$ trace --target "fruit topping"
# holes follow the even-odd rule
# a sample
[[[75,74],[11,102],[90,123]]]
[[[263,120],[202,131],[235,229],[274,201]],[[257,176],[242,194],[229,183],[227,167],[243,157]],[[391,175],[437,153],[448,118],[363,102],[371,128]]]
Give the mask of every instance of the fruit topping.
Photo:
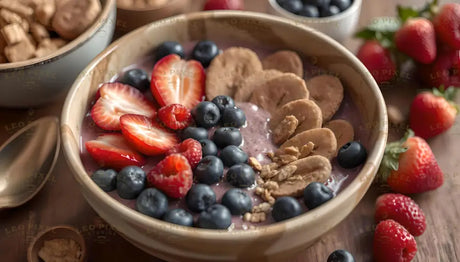
[[[388,82],[394,78],[396,74],[396,63],[393,59],[389,50],[383,47],[378,41],[374,40],[367,40],[359,49],[357,55],[358,59],[363,63],[370,72],[378,84]]]
[[[187,194],[185,200],[186,200],[186,204],[189,209],[194,212],[200,212],[205,210],[212,205],[216,204],[216,195],[209,185],[203,184],[194,184],[191,188]]]
[[[166,212],[163,217],[164,221],[179,225],[188,226],[190,227],[193,226],[193,217],[190,213],[185,210],[180,208],[175,208],[177,209],[171,209]]]
[[[334,5],[330,5],[326,8],[322,9],[320,13],[321,17],[325,17],[332,16],[336,15],[340,13],[340,9],[336,6]]]
[[[167,155],[178,153],[184,155],[182,156],[186,157],[192,169],[196,167],[196,166],[200,161],[202,157],[202,153],[201,146],[200,142],[190,138],[185,140],[181,143],[176,145],[167,151],[166,154]]]
[[[191,138],[199,141],[208,138],[208,132],[205,128],[197,127],[192,127],[190,126],[186,128],[181,132],[180,136],[182,140],[187,140],[185,139]]]
[[[231,219],[232,217],[230,211],[224,206],[220,204],[214,204],[205,210],[201,212],[197,222],[197,226],[201,228],[212,229],[227,229],[232,223]]]
[[[373,242],[373,257],[375,262],[387,262],[392,261],[409,262],[414,258],[417,250],[417,245],[414,238],[403,226],[391,219],[380,221],[375,230]]]
[[[452,49],[460,50],[460,3],[448,3],[443,5],[437,15],[433,20],[434,25],[437,35],[442,42],[448,44]]]
[[[314,101],[319,107],[321,109],[323,122],[329,121],[339,108],[342,102],[344,95],[344,90],[340,79],[334,76],[328,75],[321,75],[309,79],[306,83],[308,90],[310,94],[310,99]]]
[[[244,1],[242,0],[207,0],[204,5],[203,10],[243,10],[244,8]]]
[[[223,95],[219,95],[219,96],[214,97],[211,102],[215,104],[219,109],[221,113],[222,113],[225,108],[233,108],[235,105],[234,101],[231,97]]]
[[[272,69],[277,70],[284,73],[293,73],[302,78],[304,73],[303,66],[301,59],[297,53],[292,51],[286,50],[282,50],[274,53],[266,57],[262,61],[262,65],[264,70],[268,70]]]
[[[213,103],[208,101],[203,101],[198,104],[194,109],[193,107],[192,114],[194,119],[197,125],[198,126],[206,128],[210,128],[216,126],[220,119],[221,118],[220,111],[216,104]]]
[[[226,206],[230,211],[232,215],[242,215],[246,213],[251,211],[253,206],[251,197],[246,193],[243,190],[235,188],[231,188],[223,195],[222,200],[222,205]]]
[[[367,151],[364,146],[360,143],[356,141],[350,141],[341,147],[338,151],[337,156],[337,160],[340,166],[344,168],[354,168],[362,164],[366,161],[367,157]]]
[[[155,117],[156,110],[150,101],[148,101],[144,95],[138,90],[130,86],[119,83],[105,83],[100,87],[99,92],[100,96],[94,105],[91,110],[91,116],[96,125],[105,130],[120,130],[120,117],[125,114],[134,114],[143,115],[150,118]]]
[[[249,49],[240,47],[233,47],[227,49],[213,59],[207,71],[206,84],[206,96],[208,100],[210,100],[219,95],[226,95],[232,97],[245,79],[254,73],[262,70],[262,65],[256,53]]]
[[[413,133],[410,129],[401,140],[387,144],[382,162],[378,172],[378,179],[382,182],[386,182],[393,191],[404,194],[409,194],[420,193],[436,189],[442,185],[444,180],[443,173],[438,164],[434,155],[426,141],[422,137],[413,136]]]
[[[172,54],[167,56],[166,56],[156,63],[152,72],[151,83],[151,90],[157,102],[162,106],[173,104],[181,104],[190,109],[199,103],[203,98],[205,87],[205,73],[203,67],[198,61],[192,60],[187,61],[183,60],[178,55]]]
[[[127,114],[122,116],[120,120],[122,132],[127,141],[140,152],[147,155],[156,155],[163,154],[177,144],[178,141],[174,133],[171,133],[154,120],[150,118],[140,115]]]
[[[298,15],[304,16],[307,17],[315,18],[320,16],[319,10],[316,6],[312,5],[305,4],[299,12]]]
[[[412,102],[410,110],[410,115],[409,119],[410,123],[410,128],[414,131],[415,135],[427,139],[438,135],[445,132],[453,126],[458,110],[453,100],[455,99],[457,89],[453,87],[449,87],[447,90],[434,88],[432,92],[423,92],[417,95]]]
[[[149,76],[145,71],[141,69],[135,68],[136,69],[131,69],[127,71],[124,73],[122,78],[121,78],[120,82],[126,85],[132,86],[142,92],[143,92],[149,89],[150,85],[150,81]]]
[[[422,235],[425,230],[426,226],[425,216],[423,212],[417,204],[409,197],[401,194],[396,194],[388,193],[378,197],[376,201],[375,221],[378,222],[388,219],[392,219],[394,220],[403,226],[414,236],[418,236]]]
[[[233,127],[239,128],[246,124],[246,117],[244,111],[237,107],[233,107],[231,108],[229,107],[224,109],[222,114],[221,121],[222,126]]]
[[[215,144],[220,148],[223,148],[229,145],[231,145],[240,146],[243,140],[242,136],[239,130],[239,129],[232,127],[221,127],[216,129],[213,135],[212,139]]]
[[[283,73],[277,70],[264,70],[251,75],[244,79],[239,87],[235,90],[234,100],[237,101],[245,102],[249,101],[252,95],[253,91],[261,86],[266,86],[266,82],[272,79],[282,75]]]
[[[180,43],[172,41],[166,41],[159,45],[156,50],[155,55],[156,53],[156,59],[157,61],[169,55],[174,54],[178,55],[179,57],[184,58],[184,49]]]
[[[330,121],[325,124],[324,127],[330,129],[334,134],[336,138],[337,142],[337,150],[340,150],[340,148],[350,141],[353,141],[354,137],[354,129],[352,125],[348,121],[341,119],[337,119]]]
[[[197,43],[192,52],[192,59],[199,61],[205,68],[208,67],[211,62],[219,53],[219,49],[216,44],[212,41],[208,40],[204,40]]]
[[[295,198],[286,196],[287,197],[281,197],[277,199],[276,200],[273,206],[272,213],[274,220],[278,222],[282,221],[295,217],[299,215],[303,212],[301,207],[299,203]]]
[[[145,162],[144,157],[135,151],[132,146],[131,147],[121,134],[113,133],[99,135],[96,140],[91,140],[86,142],[85,145],[86,149],[91,156],[97,163],[101,167],[105,167],[112,168],[118,170],[131,165],[142,166]]]
[[[193,178],[193,173],[188,161],[185,157],[180,154],[172,154],[167,156],[162,160],[153,168],[149,172],[147,176],[148,181],[150,186],[153,186],[161,190],[170,197],[175,198],[179,198],[184,197],[192,186]]]
[[[244,152],[241,148],[234,145],[229,145],[222,149],[219,156],[225,166],[230,167],[236,164],[242,163],[246,163],[248,160],[248,156],[246,152]]]
[[[202,155],[203,157],[211,155],[214,156],[216,156],[218,152],[218,149],[214,142],[208,139],[203,139],[199,141],[201,145],[202,149]]]
[[[313,209],[321,205],[330,200],[334,197],[333,192],[326,186],[322,183],[316,182],[312,182],[306,187],[305,188],[303,192],[303,198],[304,202],[308,209]]]
[[[221,159],[215,156],[209,156],[203,157],[199,164],[197,166],[195,170],[194,174],[198,182],[210,185],[219,182],[222,178],[224,173],[224,167]]]
[[[191,111],[186,107],[180,104],[171,104],[158,109],[158,117],[165,126],[174,130],[178,130],[183,129],[189,126],[192,121]]]
[[[144,171],[140,167],[134,166],[127,166],[120,171],[117,175],[116,181],[117,187],[117,192],[120,197],[126,199],[134,199],[144,190],[146,181],[146,175]]]
[[[246,188],[252,186],[255,182],[255,175],[254,171],[249,165],[242,163],[238,164],[236,164],[229,168],[226,175],[226,181],[230,184],[235,187],[242,188]]]
[[[309,142],[313,143],[314,147],[308,154],[301,156],[302,157],[310,156],[315,155],[320,155],[332,160],[335,155],[337,148],[337,144],[336,139],[334,133],[330,129],[324,128],[316,128],[305,131],[294,136],[281,145],[278,150],[281,151],[289,147],[296,147],[301,150]]]
[[[108,192],[112,191],[116,189],[116,181],[117,173],[115,170],[111,169],[103,170],[104,169],[99,169],[94,172],[91,176],[91,178],[100,188],[106,192]]]
[[[136,200],[136,210],[143,214],[156,218],[161,218],[165,214],[168,209],[168,200],[166,196],[162,192],[155,188],[147,188],[140,193]]]

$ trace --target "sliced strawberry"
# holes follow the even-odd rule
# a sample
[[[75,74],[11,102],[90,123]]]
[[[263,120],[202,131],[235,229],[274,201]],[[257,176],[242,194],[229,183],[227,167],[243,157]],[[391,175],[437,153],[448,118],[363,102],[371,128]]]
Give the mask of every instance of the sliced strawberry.
[[[140,115],[127,114],[122,116],[120,119],[122,133],[130,144],[139,151],[147,155],[158,155],[164,153],[178,143],[178,140],[175,135],[150,118]]]
[[[157,62],[152,72],[151,86],[151,90],[158,103],[162,106],[173,104],[181,104],[190,109],[192,108],[201,101],[204,95],[205,87],[205,72],[200,62],[193,60],[186,61],[181,59],[178,55],[172,54],[163,58]]]
[[[166,194],[171,197],[176,198],[184,197],[187,193],[191,187],[193,182],[193,173],[188,161],[185,157],[180,154],[173,154],[166,157],[161,161],[148,173],[147,178],[149,185],[157,188],[161,190]]]
[[[181,154],[186,157],[190,164],[192,168],[195,168],[200,161],[202,157],[202,150],[201,143],[194,139],[190,138],[188,138],[181,143],[171,148],[166,154],[168,155],[172,154],[177,153]]]
[[[91,110],[91,116],[96,125],[105,130],[120,130],[120,117],[125,114],[134,114],[143,115],[151,118],[155,116],[156,110],[152,103],[146,99],[146,98],[141,92],[134,88],[120,83],[104,83],[98,91],[100,96]]]
[[[137,166],[141,166],[145,164],[145,158],[137,152],[129,145],[125,139],[122,134],[116,133],[109,133],[101,135],[95,140],[86,141],[85,146],[87,150],[94,160],[102,167],[115,168],[113,169],[120,170],[127,166],[133,165]]]

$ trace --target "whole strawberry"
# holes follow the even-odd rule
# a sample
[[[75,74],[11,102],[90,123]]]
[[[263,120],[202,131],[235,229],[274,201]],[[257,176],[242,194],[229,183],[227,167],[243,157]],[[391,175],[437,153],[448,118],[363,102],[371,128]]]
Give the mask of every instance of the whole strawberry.
[[[398,50],[406,54],[418,62],[425,64],[432,63],[436,57],[436,36],[434,26],[427,18],[414,18],[408,19],[396,33],[394,37],[395,44]]]
[[[375,262],[409,262],[416,256],[417,246],[415,239],[403,226],[391,219],[380,221],[375,230],[373,244],[373,256]]]
[[[453,101],[455,97],[456,90],[454,87],[450,87],[444,91],[443,88],[439,89],[434,88],[432,92],[422,92],[415,97],[411,105],[409,118],[410,122],[410,127],[414,132],[416,136],[419,136],[425,139],[431,138],[444,132],[451,128],[454,124],[457,113],[457,108]]]
[[[357,56],[370,72],[376,81],[376,82],[380,84],[389,81],[393,79],[396,73],[396,67],[395,63],[392,58],[390,52],[382,46],[379,42],[375,40],[370,40],[372,41],[367,41],[362,45],[358,51]]]
[[[401,194],[396,194],[388,193],[382,195],[377,198],[376,203],[375,220],[377,223],[383,220],[390,219],[394,220],[406,228],[412,235],[417,236],[422,235],[426,228],[425,216],[423,212],[417,204],[409,197]]]
[[[449,3],[442,6],[438,14],[434,17],[433,21],[436,32],[439,39],[444,43],[448,45],[454,49],[459,50],[460,48],[460,4],[456,3]]]
[[[394,142],[387,144],[384,156],[378,172],[378,179],[388,184],[393,191],[406,194],[420,193],[436,189],[443,184],[443,173],[439,166],[431,149],[427,143],[422,137],[413,137],[413,131],[409,130],[405,136],[401,141]]]
[[[243,0],[207,0],[204,5],[203,10],[243,10],[244,8],[244,4]]]
[[[432,63],[428,65],[421,64],[418,68],[419,70],[419,74],[424,83],[430,87],[438,87],[442,85],[449,87],[450,86],[460,87],[460,50],[454,50],[448,49],[446,50],[439,50],[437,56],[436,60]]]

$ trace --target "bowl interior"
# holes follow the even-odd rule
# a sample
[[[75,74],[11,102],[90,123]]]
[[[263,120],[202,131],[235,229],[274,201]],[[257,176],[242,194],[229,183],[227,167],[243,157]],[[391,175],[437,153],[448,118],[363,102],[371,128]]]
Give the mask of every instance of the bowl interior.
[[[387,132],[387,122],[384,102],[377,85],[370,74],[360,62],[342,46],[330,38],[307,27],[291,21],[261,14],[234,11],[232,12],[207,12],[182,15],[157,22],[138,29],[115,42],[94,60],[81,74],[74,84],[67,97],[62,116],[62,131],[64,150],[69,164],[82,188],[83,194],[98,212],[116,212],[116,218],[108,221],[129,238],[132,232],[123,228],[134,226],[149,229],[137,233],[154,237],[166,236],[161,242],[175,242],[183,238],[189,240],[176,245],[178,250],[187,250],[196,249],[196,243],[190,240],[202,241],[202,246],[217,240],[223,240],[234,245],[237,250],[239,243],[246,244],[242,249],[248,249],[247,242],[268,238],[275,242],[285,238],[292,233],[296,234],[307,228],[311,229],[307,238],[304,233],[295,237],[311,239],[316,238],[334,226],[350,212],[363,196],[372,181],[383,153]],[[142,58],[151,54],[154,47],[167,40],[184,43],[206,39],[232,44],[243,43],[249,46],[259,46],[273,50],[288,49],[295,51],[329,72],[334,72],[341,80],[347,92],[356,105],[365,126],[369,133],[368,139],[369,153],[366,164],[353,182],[335,198],[319,208],[288,221],[245,231],[240,230],[227,233],[222,231],[180,227],[145,216],[123,205],[110,197],[96,186],[85,171],[80,156],[80,138],[82,121],[87,112],[100,84],[109,81],[124,68],[137,62]],[[212,252],[218,254],[228,247],[217,246]],[[282,246],[271,245],[272,251],[276,252]],[[254,252],[268,248],[254,246]],[[147,243],[146,239],[139,238],[139,242]]]

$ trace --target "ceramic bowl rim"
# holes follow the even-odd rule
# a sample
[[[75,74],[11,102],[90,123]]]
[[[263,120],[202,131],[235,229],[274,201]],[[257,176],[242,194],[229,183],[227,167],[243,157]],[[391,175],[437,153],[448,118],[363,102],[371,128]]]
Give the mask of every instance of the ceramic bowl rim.
[[[180,1],[184,1],[188,2],[191,0],[167,0],[169,1],[165,4],[160,6],[152,7],[144,7],[140,8],[138,7],[128,8],[120,6],[117,5],[117,9],[134,12],[145,13],[151,12],[160,11],[163,9],[173,5]]]
[[[119,39],[113,43],[96,57],[84,70],[78,77],[71,88],[66,98],[61,117],[61,132],[65,156],[75,178],[87,190],[107,207],[118,213],[121,220],[127,219],[132,223],[150,229],[165,231],[177,236],[198,239],[234,241],[245,239],[254,239],[263,236],[275,236],[282,232],[297,230],[310,224],[316,219],[334,211],[350,199],[357,192],[364,189],[363,196],[374,176],[368,174],[377,169],[384,152],[388,129],[384,100],[377,84],[363,64],[348,50],[330,37],[305,25],[301,25],[285,18],[265,14],[242,11],[208,11],[180,15],[168,18],[143,26]],[[374,94],[377,101],[378,120],[377,127],[378,132],[375,146],[370,153],[365,166],[353,181],[336,197],[319,207],[295,218],[250,230],[235,230],[231,231],[194,228],[176,225],[146,216],[124,205],[99,188],[91,179],[84,169],[79,152],[72,152],[73,145],[80,140],[75,141],[68,123],[74,117],[72,113],[72,105],[77,102],[74,98],[81,83],[107,55],[111,53],[129,37],[134,38],[139,37],[145,29],[155,24],[169,25],[178,21],[199,20],[213,17],[241,19],[255,19],[259,21],[287,26],[294,26],[316,38],[333,46],[336,50],[344,55],[350,63],[362,73],[364,78]],[[77,147],[82,146],[77,143]],[[89,197],[84,196],[90,201]]]

